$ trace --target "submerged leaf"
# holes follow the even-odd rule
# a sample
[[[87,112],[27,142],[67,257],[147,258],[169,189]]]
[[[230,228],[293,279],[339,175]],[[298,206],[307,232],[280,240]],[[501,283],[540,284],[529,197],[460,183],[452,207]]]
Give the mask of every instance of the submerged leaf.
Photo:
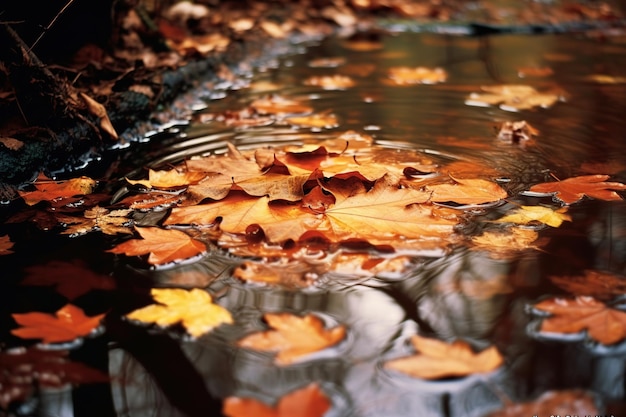
[[[150,293],[158,304],[152,304],[127,314],[127,318],[146,323],[152,323],[162,326],[169,326],[180,322],[192,336],[198,337],[209,332],[223,323],[232,323],[233,319],[229,311],[222,307],[213,303],[210,294],[201,289],[186,290],[182,289],[159,289],[153,288]]]
[[[268,313],[263,316],[270,327],[274,329],[249,335],[239,341],[237,346],[256,350],[278,352],[276,356],[276,363],[280,365],[288,365],[311,353],[318,351],[336,344],[345,337],[345,329],[342,325],[326,330],[322,321],[317,317],[311,314],[301,317],[286,313],[272,314]]]
[[[598,408],[595,404],[595,400],[592,394],[588,392],[580,390],[562,390],[558,391],[548,391],[544,393],[538,398],[532,401],[521,403],[512,403],[508,404],[502,409],[489,413],[484,417],[510,417],[533,416],[593,416],[597,416],[600,412]]]
[[[11,315],[15,321],[22,327],[12,330],[11,333],[21,338],[28,339],[42,339],[42,343],[51,343],[68,342],[87,335],[99,326],[101,320],[104,316],[104,314],[89,317],[85,315],[82,309],[71,304],[67,304],[54,314],[35,312]]]
[[[417,353],[412,356],[391,360],[385,363],[385,368],[402,372],[414,377],[428,379],[438,379],[452,377],[461,377],[473,374],[491,372],[503,364],[503,358],[494,345],[476,354],[467,342],[460,340],[449,343],[435,339],[426,338],[414,334],[411,341]]]
[[[567,207],[555,210],[548,207],[540,206],[521,206],[518,208],[495,222],[505,223],[507,222],[519,224],[528,224],[532,222],[540,222],[552,227],[559,227],[563,221],[573,221],[570,215],[566,214]]]

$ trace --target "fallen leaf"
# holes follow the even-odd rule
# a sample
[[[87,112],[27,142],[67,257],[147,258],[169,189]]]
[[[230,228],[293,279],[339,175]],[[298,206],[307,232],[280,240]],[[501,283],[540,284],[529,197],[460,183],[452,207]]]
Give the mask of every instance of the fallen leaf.
[[[133,239],[123,242],[107,252],[132,256],[143,255],[149,253],[148,263],[155,265],[160,265],[198,255],[206,251],[206,247],[205,243],[194,239],[182,231],[170,229],[161,229],[157,227],[141,227],[135,229],[143,239]]]
[[[18,191],[20,195],[28,205],[34,205],[41,201],[49,201],[62,198],[72,197],[78,195],[84,195],[92,193],[96,185],[96,180],[83,176],[63,181],[44,180],[35,182],[36,191]]]
[[[493,371],[502,365],[503,358],[494,345],[476,354],[467,342],[459,340],[449,343],[435,339],[426,338],[415,334],[410,340],[417,353],[414,355],[385,362],[385,368],[401,372],[417,378],[432,379],[437,379],[455,377],[462,377],[477,373],[485,373]]]
[[[3,255],[7,255],[13,253],[13,251],[11,250],[13,246],[13,242],[10,240],[10,236],[6,235],[2,236],[0,236],[0,256]]]
[[[100,119],[100,126],[112,139],[116,140],[118,139],[118,135],[110,120],[105,107],[100,103],[95,100],[84,93],[81,92],[80,95],[87,107],[89,112]]]
[[[339,126],[338,120],[336,115],[332,114],[312,114],[305,116],[297,116],[287,117],[285,120],[287,123],[301,127],[322,128],[329,129],[334,128]]]
[[[340,325],[330,329],[325,329],[322,320],[311,314],[301,317],[286,313],[268,313],[264,315],[264,319],[273,330],[255,333],[245,337],[236,343],[240,347],[264,351],[277,352],[275,360],[278,365],[290,365],[308,354],[313,353],[334,345],[341,341],[345,336],[345,328]]]
[[[30,266],[25,269],[26,274],[25,278],[21,281],[21,285],[46,286],[54,286],[56,291],[70,300],[75,299],[93,290],[113,290],[115,287],[115,281],[110,276],[97,273],[90,269],[81,261],[68,262],[62,261],[54,260],[41,265]]]
[[[533,244],[538,238],[538,233],[534,230],[516,227],[501,231],[487,231],[480,235],[472,238],[472,243],[475,249],[487,250],[497,255],[506,255],[512,252],[532,248],[534,248]]]
[[[356,84],[353,79],[347,76],[336,74],[338,75],[314,76],[307,78],[304,82],[305,85],[322,87],[325,90],[344,90],[355,86]]]
[[[401,66],[403,67],[393,67],[388,70],[388,78],[396,85],[402,86],[420,84],[433,84],[445,82],[447,78],[447,74],[445,70],[441,68],[416,67],[414,68]]]
[[[326,57],[324,58],[319,58],[313,59],[308,62],[308,66],[312,68],[335,68],[345,64],[347,59],[344,57]]]
[[[501,126],[497,136],[499,140],[511,143],[517,143],[526,141],[530,141],[533,137],[538,135],[539,131],[523,120],[521,121],[516,121],[512,122],[508,121],[504,122]]]
[[[18,337],[26,339],[42,339],[42,343],[53,343],[68,342],[89,335],[99,324],[104,314],[89,317],[85,315],[82,309],[71,304],[67,304],[54,314],[35,312],[19,314],[12,314],[13,319],[22,327],[11,330],[12,334]]]
[[[250,398],[228,397],[224,400],[223,414],[230,417],[321,417],[331,408],[331,403],[324,393],[322,392],[317,384],[313,383],[303,388],[298,389],[283,396],[275,407],[272,407],[255,399]]]
[[[572,299],[553,297],[533,305],[533,309],[551,314],[542,320],[540,331],[549,333],[570,334],[586,331],[590,338],[602,344],[609,345],[622,341],[626,336],[626,312],[612,308],[592,297],[584,296],[578,296]]]
[[[618,182],[604,182],[610,177],[607,175],[589,175],[583,176],[573,177],[560,181],[536,184],[529,189],[530,193],[547,194],[553,194],[554,198],[559,200],[566,204],[571,204],[579,201],[585,196],[607,201],[614,201],[623,199],[615,190],[626,190],[626,185]]]
[[[195,184],[202,180],[207,175],[202,172],[192,171],[180,172],[176,170],[158,171],[150,169],[149,172],[149,176],[148,180],[131,180],[127,178],[125,180],[131,184],[141,184],[148,188],[160,188],[165,189],[191,185],[191,184]]]
[[[507,197],[508,193],[496,183],[481,179],[463,179],[450,177],[456,182],[452,184],[439,184],[429,185],[425,187],[425,191],[431,193],[430,201],[437,202],[446,202],[451,201],[460,204],[480,204],[498,201]]]
[[[196,337],[202,336],[220,325],[234,323],[229,311],[213,302],[210,294],[201,289],[161,289],[153,288],[150,293],[158,304],[152,304],[134,311],[126,315],[128,319],[166,327],[180,322],[191,336]]]
[[[472,93],[465,102],[466,105],[482,106],[499,104],[502,110],[512,111],[525,110],[535,107],[541,107],[546,108],[550,107],[559,100],[559,96],[555,94],[545,93],[541,93],[532,87],[524,85],[497,85],[495,86],[484,86],[480,88],[486,93]]]
[[[0,143],[4,145],[7,149],[15,151],[17,151],[23,147],[24,143],[21,141],[17,139],[8,137],[0,137]]]
[[[548,391],[544,393],[536,399],[528,402],[520,403],[509,403],[502,409],[489,413],[484,417],[506,417],[539,416],[595,416],[601,413],[595,404],[596,400],[590,392],[575,389],[571,390]]]
[[[110,210],[97,206],[90,209],[85,210],[84,218],[61,215],[57,216],[58,221],[70,226],[65,229],[61,234],[80,235],[96,230],[109,235],[115,235],[119,233],[128,234],[132,233],[130,228],[131,220],[127,217],[132,211],[127,209],[108,211]]]
[[[579,296],[590,296],[599,299],[608,300],[626,293],[626,278],[611,273],[593,270],[585,270],[583,275],[569,276],[549,276],[550,281],[557,286],[574,295]]]
[[[539,222],[552,227],[559,227],[563,221],[573,221],[570,215],[566,214],[567,207],[562,208],[555,210],[551,208],[542,206],[521,206],[505,216],[495,221],[496,222],[505,223],[507,222],[526,225],[532,222]]]
[[[522,67],[517,70],[518,75],[520,78],[531,77],[545,77],[553,75],[554,71],[549,67]]]
[[[253,101],[250,105],[252,107],[262,114],[272,114],[281,116],[291,114],[300,114],[313,112],[313,108],[298,101],[286,98],[279,95],[271,95],[271,96],[260,98]]]

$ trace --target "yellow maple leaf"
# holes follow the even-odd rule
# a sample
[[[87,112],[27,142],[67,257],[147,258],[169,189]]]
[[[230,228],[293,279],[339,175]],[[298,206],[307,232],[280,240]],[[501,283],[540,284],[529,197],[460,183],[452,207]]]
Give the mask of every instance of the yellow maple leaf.
[[[183,289],[152,289],[151,293],[157,304],[152,304],[127,314],[127,318],[145,323],[152,323],[162,326],[169,326],[180,322],[191,336],[198,337],[209,332],[216,327],[224,323],[234,323],[229,311],[222,307],[213,303],[210,294],[200,289],[187,290]]]
[[[495,221],[497,222],[506,223],[527,224],[536,221],[540,222],[552,227],[558,227],[565,221],[573,221],[570,215],[566,214],[567,207],[556,210],[542,206],[522,206],[505,216]]]

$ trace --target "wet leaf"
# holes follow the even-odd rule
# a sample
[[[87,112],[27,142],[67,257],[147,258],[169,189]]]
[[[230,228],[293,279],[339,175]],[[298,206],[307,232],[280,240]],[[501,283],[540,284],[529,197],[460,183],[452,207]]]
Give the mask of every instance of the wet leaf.
[[[479,204],[498,201],[507,197],[508,193],[496,183],[481,179],[459,179],[450,177],[456,182],[452,184],[436,184],[425,187],[425,191],[431,193],[430,201],[437,202],[446,202],[451,201],[460,204]]]
[[[532,248],[536,248],[533,244],[538,238],[538,233],[534,230],[515,227],[502,231],[487,231],[480,235],[472,238],[472,244],[477,249],[481,249],[490,251],[495,255],[506,255],[516,251]]]
[[[92,193],[96,185],[96,180],[83,176],[64,181],[38,180],[34,185],[37,191],[18,191],[20,195],[28,205],[34,205],[41,201],[49,201],[57,199],[89,194]]]
[[[410,340],[417,353],[411,356],[392,360],[385,363],[385,368],[401,372],[417,378],[432,379],[437,379],[453,377],[462,377],[477,373],[485,373],[493,371],[502,365],[503,358],[494,345],[476,354],[467,342],[460,340],[449,343],[435,339],[426,338],[415,334]]]
[[[85,211],[83,218],[61,215],[56,216],[59,222],[71,225],[64,230],[61,234],[81,235],[96,230],[109,235],[115,235],[119,233],[126,234],[133,233],[130,228],[131,220],[127,217],[133,210],[110,210],[97,206]]]
[[[505,216],[495,221],[496,222],[504,223],[508,222],[525,225],[534,222],[539,222],[552,227],[559,227],[563,221],[573,221],[570,215],[566,214],[567,207],[565,207],[555,210],[551,208],[542,206],[521,206]]]
[[[570,178],[560,181],[537,184],[531,187],[529,191],[532,193],[547,194],[553,194],[555,198],[566,204],[571,204],[579,201],[585,196],[592,198],[608,201],[622,200],[622,197],[615,190],[626,190],[626,185],[618,182],[604,182],[610,177],[607,175],[589,175]]]
[[[602,302],[598,301],[592,297],[584,296],[579,296],[572,299],[555,297],[547,299],[533,305],[533,309],[551,314],[542,320],[540,331],[549,333],[572,334],[586,332],[590,338],[602,344],[609,345],[622,341],[626,336],[626,312],[612,308]]]
[[[320,389],[317,384],[314,383],[284,395],[274,407],[265,404],[255,399],[249,398],[229,397],[225,399],[223,410],[224,415],[231,417],[322,417],[330,409],[331,405],[330,401]]]
[[[89,367],[81,363],[68,360],[68,351],[29,349],[21,348],[10,351],[0,352],[0,369],[4,369],[0,374],[0,408],[7,410],[10,404],[27,400],[39,389],[43,387],[61,387],[67,384],[78,384],[105,383],[111,381],[108,376],[100,371]]]
[[[533,137],[538,135],[539,131],[523,120],[521,121],[516,121],[512,122],[508,121],[503,123],[501,126],[497,136],[499,140],[511,143],[516,143],[530,141]]]
[[[118,139],[118,135],[110,120],[106,109],[103,105],[87,95],[81,92],[79,94],[88,108],[89,112],[100,119],[100,126],[112,139],[116,140]]]
[[[402,86],[420,84],[433,84],[445,82],[447,78],[447,74],[445,70],[441,68],[437,68],[417,67],[413,68],[407,67],[393,67],[388,70],[388,78],[396,85]]]
[[[147,188],[160,188],[165,189],[185,186],[198,183],[200,181],[207,175],[202,172],[192,171],[180,172],[176,170],[161,171],[157,171],[150,169],[149,172],[149,176],[148,180],[131,180],[127,178],[125,179],[131,184],[139,184],[143,185]]]
[[[586,77],[585,78],[590,81],[600,84],[622,84],[626,83],[626,77],[620,76],[614,76],[603,74],[593,74]]]
[[[549,67],[538,67],[524,67],[518,68],[518,75],[520,78],[531,77],[547,77],[553,75],[554,71]]]
[[[142,227],[135,229],[143,239],[132,239],[124,242],[109,250],[108,252],[130,256],[149,254],[148,263],[155,265],[159,265],[195,256],[203,253],[206,249],[206,245],[202,242],[194,239],[182,231],[170,229],[163,229],[155,227]]]
[[[286,98],[279,95],[272,95],[267,97],[256,99],[249,105],[262,114],[284,115],[309,113],[313,112],[313,108],[298,101]]]
[[[14,138],[8,137],[0,137],[0,143],[10,150],[17,151],[23,147],[24,143],[21,141]]]
[[[285,121],[288,123],[301,127],[321,128],[330,129],[339,126],[338,120],[335,114],[321,113],[323,114],[313,114],[305,116],[294,116],[286,118]]]
[[[56,291],[60,294],[71,300],[75,299],[88,292],[94,290],[113,290],[115,287],[115,282],[112,277],[97,273],[90,269],[81,261],[68,262],[54,260],[45,264],[32,266],[25,269],[26,275],[21,282],[22,285],[44,286],[54,286]]]
[[[330,329],[326,329],[322,320],[311,314],[301,317],[286,313],[280,313],[274,314],[268,313],[264,315],[264,319],[273,330],[255,333],[245,337],[236,344],[240,347],[264,351],[277,352],[275,360],[278,365],[288,365],[298,361],[304,356],[321,350],[339,343],[345,336],[345,328],[340,325]]]
[[[496,86],[484,86],[480,88],[486,93],[472,93],[466,101],[466,105],[482,106],[499,104],[502,110],[512,111],[525,110],[535,107],[541,107],[546,108],[550,107],[559,100],[559,96],[555,94],[545,93],[541,93],[532,87],[524,85],[498,85]]]
[[[508,404],[502,409],[489,413],[484,417],[510,417],[533,416],[564,416],[568,415],[573,416],[594,416],[599,415],[600,411],[595,404],[594,396],[588,392],[580,390],[562,390],[560,391],[547,391],[535,400],[522,403],[512,403]]]
[[[0,236],[0,256],[4,255],[8,255],[14,252],[11,250],[13,246],[13,242],[10,240],[10,236],[6,235],[2,236]]]
[[[150,290],[154,300],[159,304],[152,304],[125,315],[128,319],[157,325],[165,327],[181,323],[192,337],[202,336],[222,324],[234,323],[229,311],[213,302],[210,294],[201,289],[154,289]]]
[[[585,270],[583,275],[567,276],[549,276],[550,281],[557,286],[574,295],[579,296],[590,296],[598,299],[609,300],[617,296],[626,294],[626,278],[607,272],[592,270]]]
[[[53,314],[38,312],[34,312],[19,314],[12,314],[13,319],[22,327],[12,330],[11,333],[18,337],[26,339],[41,339],[43,343],[53,343],[68,342],[89,335],[99,324],[104,314],[89,317],[85,315],[82,309],[71,304],[67,304]]]
[[[352,87],[356,84],[353,79],[347,76],[336,74],[338,75],[317,76],[313,76],[305,80],[304,83],[305,85],[316,86],[323,88],[325,90],[344,90]]]

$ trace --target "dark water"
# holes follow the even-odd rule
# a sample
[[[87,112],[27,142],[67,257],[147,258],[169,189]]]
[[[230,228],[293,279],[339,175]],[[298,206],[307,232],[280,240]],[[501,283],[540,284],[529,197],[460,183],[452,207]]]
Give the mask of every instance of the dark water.
[[[27,225],[1,225],[0,236],[9,233],[16,253],[0,257],[0,298],[3,346],[9,348],[24,343],[9,334],[12,312],[54,311],[68,301],[48,287],[23,286],[19,280],[35,267],[58,261],[72,279],[82,278],[67,265],[80,264],[99,274],[113,276],[118,289],[89,291],[73,302],[92,314],[108,311],[103,333],[71,349],[71,358],[108,372],[113,382],[55,389],[43,388],[14,412],[24,415],[219,416],[220,399],[233,395],[275,403],[281,396],[316,381],[333,403],[325,417],[481,416],[502,406],[505,400],[524,401],[554,389],[582,388],[594,393],[600,412],[620,415],[626,396],[626,343],[604,346],[584,337],[543,337],[527,305],[564,292],[547,279],[552,275],[580,275],[586,270],[600,270],[623,278],[626,273],[626,203],[586,199],[568,209],[574,220],[556,228],[540,228],[541,236],[550,239],[545,247],[502,258],[464,248],[415,258],[410,272],[362,279],[347,275],[322,277],[314,287],[297,290],[241,283],[229,276],[237,260],[219,251],[180,265],[151,269],[139,260],[105,253],[117,240],[94,233],[73,238]],[[307,46],[306,53],[290,54],[232,85],[212,85],[182,101],[201,110],[194,112],[191,125],[181,124],[133,145],[127,155],[122,152],[114,178],[143,174],[146,167],[163,168],[193,155],[224,151],[228,140],[243,149],[329,138],[348,130],[370,134],[381,145],[399,149],[415,149],[439,161],[467,160],[496,170],[509,191],[508,202],[485,213],[485,219],[502,213],[519,204],[537,204],[537,197],[518,194],[533,184],[592,173],[612,174],[611,181],[626,182],[626,38],[565,35],[466,37],[408,33],[380,36],[380,49],[354,52],[339,38]],[[148,293],[151,286],[205,287],[234,317],[236,325],[224,327],[193,341],[178,329],[158,330],[137,326],[119,318],[122,314],[151,302]],[[341,322],[348,330],[346,340],[291,366],[276,367],[272,355],[237,348],[234,343],[249,331],[265,329],[261,316],[268,312],[313,313],[324,319],[329,327]],[[477,350],[495,344],[505,356],[505,366],[491,373],[437,381],[421,380],[383,369],[384,361],[413,353],[407,339],[417,332],[444,340],[465,339]],[[202,115],[240,108],[268,93],[309,101],[316,112],[331,111],[339,118],[339,127],[317,131],[286,126],[230,127],[218,122],[205,122]],[[555,91],[562,98],[551,107],[511,112],[494,106],[477,107],[464,104],[469,94],[493,84],[528,84],[542,91]],[[448,72],[447,82],[433,85],[395,86],[382,82],[391,66],[440,66]],[[497,139],[497,131],[502,122],[525,120],[540,132],[534,144],[526,146]],[[303,85],[310,75],[350,74],[357,86],[338,91]],[[335,68],[311,68],[311,59],[345,56],[345,63]],[[552,75],[519,77],[523,68],[551,68]],[[108,188],[113,194],[121,185],[112,181]],[[615,306],[623,305],[624,296],[616,296]],[[612,172],[594,172],[597,166]]]

